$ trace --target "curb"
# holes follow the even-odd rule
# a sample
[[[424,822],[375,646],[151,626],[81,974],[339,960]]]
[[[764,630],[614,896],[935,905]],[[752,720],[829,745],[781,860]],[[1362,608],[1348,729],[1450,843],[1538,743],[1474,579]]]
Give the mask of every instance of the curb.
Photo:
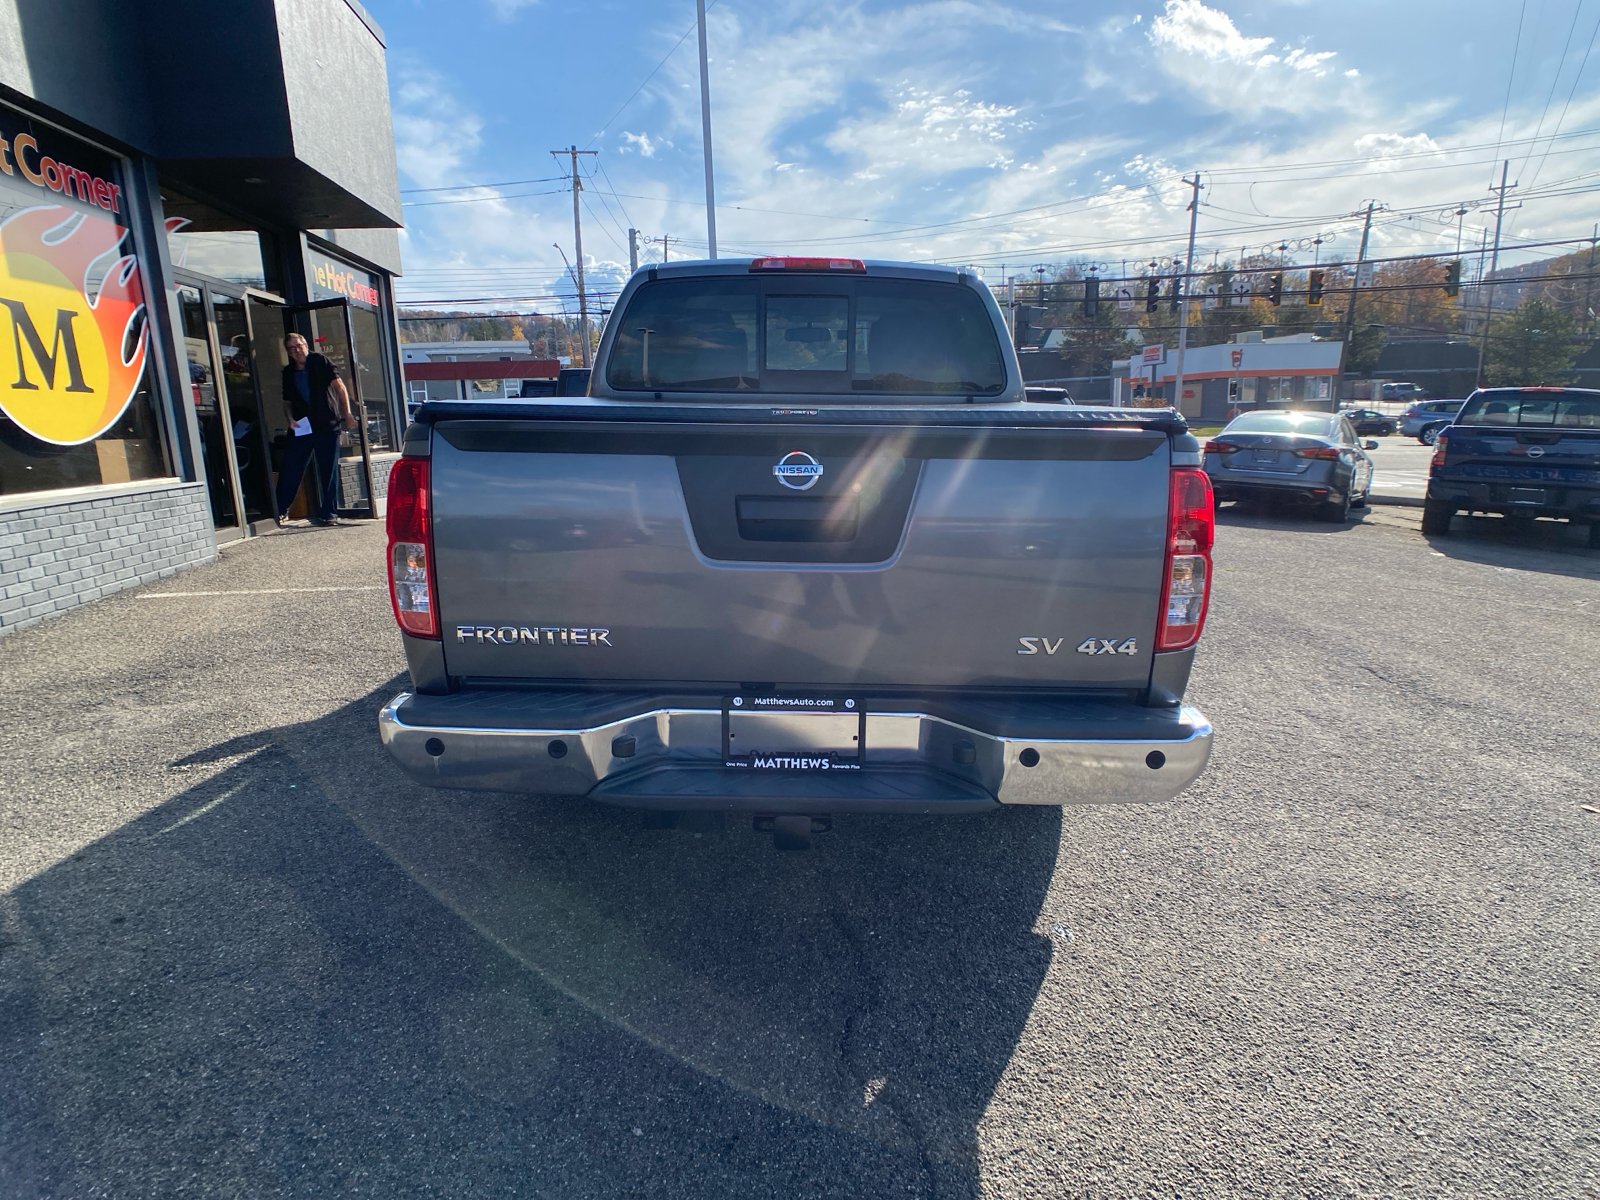
[[[1424,499],[1420,497],[1375,494],[1369,497],[1369,503],[1375,505],[1411,507],[1424,507]]]

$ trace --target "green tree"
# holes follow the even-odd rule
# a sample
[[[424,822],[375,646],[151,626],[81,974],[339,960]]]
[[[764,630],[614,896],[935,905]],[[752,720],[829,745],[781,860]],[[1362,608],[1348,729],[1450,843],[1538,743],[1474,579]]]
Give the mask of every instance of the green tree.
[[[1486,360],[1486,378],[1492,386],[1529,386],[1565,384],[1572,380],[1571,368],[1578,350],[1574,340],[1578,324],[1569,312],[1542,298],[1533,298],[1516,309],[1492,318]]]
[[[1343,371],[1346,375],[1368,374],[1376,369],[1380,355],[1388,340],[1387,328],[1379,324],[1358,322],[1353,330],[1346,351]]]

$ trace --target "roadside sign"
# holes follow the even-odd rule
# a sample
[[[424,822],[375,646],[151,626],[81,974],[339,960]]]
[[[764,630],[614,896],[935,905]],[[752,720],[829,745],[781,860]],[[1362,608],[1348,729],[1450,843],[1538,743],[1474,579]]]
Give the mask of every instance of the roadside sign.
[[[1166,347],[1163,342],[1158,344],[1146,345],[1142,348],[1142,364],[1147,365],[1158,365],[1164,363]]]
[[[1236,349],[1231,352],[1232,368],[1239,369],[1242,365],[1243,352],[1242,349]]]

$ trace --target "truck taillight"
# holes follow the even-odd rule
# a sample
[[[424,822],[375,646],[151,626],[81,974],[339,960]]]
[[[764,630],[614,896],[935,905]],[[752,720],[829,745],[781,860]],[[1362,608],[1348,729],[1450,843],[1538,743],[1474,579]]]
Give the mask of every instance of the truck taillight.
[[[1430,463],[1430,473],[1442,467],[1445,462],[1447,452],[1448,430],[1441,430],[1437,435]]]
[[[1179,650],[1194,645],[1201,635],[1207,611],[1211,578],[1210,552],[1214,541],[1215,513],[1211,482],[1203,470],[1180,467],[1172,472],[1166,564],[1157,641],[1158,651]]]
[[[404,457],[396,462],[390,473],[386,518],[390,588],[395,617],[401,629],[414,636],[437,639],[440,635],[436,607],[437,594],[432,559],[430,467],[429,459]]]

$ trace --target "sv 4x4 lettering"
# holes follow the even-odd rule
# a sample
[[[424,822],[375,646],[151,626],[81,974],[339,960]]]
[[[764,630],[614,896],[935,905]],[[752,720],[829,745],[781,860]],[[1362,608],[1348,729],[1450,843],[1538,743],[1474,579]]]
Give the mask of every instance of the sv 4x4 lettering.
[[[1138,653],[1136,638],[1117,639],[1090,638],[1086,639],[1075,648],[1077,653],[1093,655],[1102,654],[1115,654],[1134,655]],[[1016,653],[1023,655],[1039,654],[1042,645],[1044,654],[1055,655],[1064,644],[1065,638],[1035,637],[1018,637],[1021,648]]]

